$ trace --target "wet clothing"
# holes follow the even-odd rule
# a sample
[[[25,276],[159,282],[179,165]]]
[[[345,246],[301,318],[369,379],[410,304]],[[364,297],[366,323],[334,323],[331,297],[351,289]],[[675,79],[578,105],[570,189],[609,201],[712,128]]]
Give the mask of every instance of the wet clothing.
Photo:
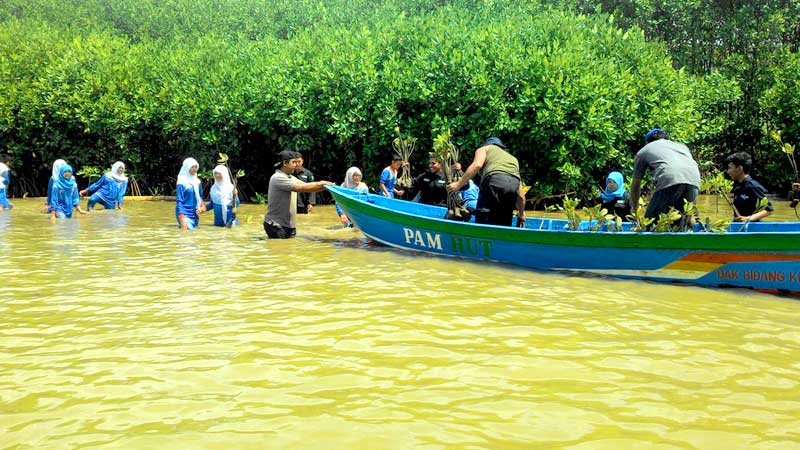
[[[675,185],[686,184],[700,188],[700,175],[698,167],[686,145],[665,139],[659,139],[644,146],[636,155],[634,159],[634,165],[633,178],[642,179],[648,168],[652,171],[653,178],[656,184],[655,192],[662,190]]]
[[[297,192],[297,214],[308,214],[308,205],[316,205],[316,193],[309,193]],[[312,172],[306,168],[304,168],[299,171],[295,172],[294,176],[302,182],[307,183],[314,182],[314,176]]]
[[[443,206],[447,206],[447,184],[442,172],[435,173],[427,171],[413,179],[412,188],[415,194],[419,196],[419,203],[431,205]]]
[[[127,188],[128,182],[115,179],[110,173],[106,173],[97,181],[87,188],[87,192],[90,196],[88,203],[88,208],[91,209],[98,203],[102,204],[107,209],[115,209],[122,206]]]
[[[655,192],[647,205],[645,217],[650,218],[658,218],[659,214],[667,213],[671,207],[675,208],[678,212],[683,212],[685,201],[691,202],[695,203],[700,190],[697,186],[686,184],[677,184]]]
[[[768,191],[758,182],[753,179],[748,175],[742,182],[734,182],[732,193],[734,206],[741,216],[749,216],[755,213],[757,208],[757,204],[760,199],[766,197]],[[774,209],[770,202],[765,210],[772,212]]]
[[[388,198],[394,198],[394,188],[397,181],[397,171],[392,170],[391,166],[388,166],[382,171],[380,179],[380,184],[384,185],[388,192]],[[381,189],[381,195],[387,196]]]
[[[299,179],[280,170],[276,170],[270,179],[268,191],[268,210],[264,218],[264,228],[270,238],[288,238],[295,235],[296,224],[297,192],[291,190],[295,184],[302,183]]]
[[[183,215],[190,229],[196,228],[199,224],[199,218],[195,210],[199,208],[199,206],[194,186],[189,187],[182,185],[178,185],[176,191],[176,217],[179,227],[181,224],[179,216]]]
[[[0,163],[0,204],[3,208],[8,209],[9,207],[9,203],[7,197],[7,188],[10,184],[10,180],[9,169],[4,163]]]
[[[59,177],[60,170],[63,166],[67,164],[63,159],[59,159],[54,162],[52,166],[51,177],[48,181],[47,194],[46,202],[45,204],[49,206],[51,203],[51,195],[53,186],[55,182]]]
[[[80,200],[77,185],[73,176],[68,179],[64,177],[64,173],[68,172],[72,173],[72,168],[68,165],[63,165],[60,170],[58,179],[54,180],[50,197],[51,202],[47,213],[55,212],[59,218],[71,218],[75,207],[79,206]]]
[[[232,200],[226,205],[214,202],[213,196],[206,204],[206,210],[213,210],[214,216],[213,226],[224,227],[229,223],[233,226],[239,224],[238,219],[233,217],[233,209]],[[240,202],[237,196],[236,201],[237,207],[240,203]]]
[[[513,212],[516,208],[520,179],[505,173],[496,172],[482,178],[479,194],[476,206],[476,223],[509,226],[511,226],[513,218]]]

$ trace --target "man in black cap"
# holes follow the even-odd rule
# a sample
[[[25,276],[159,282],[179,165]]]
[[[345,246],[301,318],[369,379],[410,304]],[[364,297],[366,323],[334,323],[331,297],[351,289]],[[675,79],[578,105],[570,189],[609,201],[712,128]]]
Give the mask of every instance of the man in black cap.
[[[518,226],[523,228],[526,217],[525,212],[525,197],[521,187],[521,179],[518,160],[506,151],[506,147],[499,138],[492,137],[476,150],[473,161],[464,174],[459,180],[448,185],[448,191],[461,190],[475,174],[481,173],[481,179],[476,212],[476,223],[511,226],[513,218],[513,212],[516,207],[518,214]]]
[[[301,156],[298,152],[285,150],[278,153],[278,161],[275,166],[277,169],[270,179],[268,193],[268,210],[265,216],[263,226],[269,238],[277,238],[284,239],[293,237],[296,233],[297,192],[320,192],[325,186],[334,184],[324,180],[304,183],[292,175],[296,170]]]
[[[639,150],[635,156],[633,174],[630,191],[631,210],[635,213],[638,206],[641,190],[641,181],[648,169],[652,170],[653,180],[656,186],[645,213],[647,218],[657,218],[659,214],[668,212],[671,206],[682,213],[685,201],[694,202],[699,192],[700,182],[700,175],[697,164],[694,160],[690,151],[686,145],[669,140],[669,135],[658,127],[648,132],[645,137],[646,145]]]

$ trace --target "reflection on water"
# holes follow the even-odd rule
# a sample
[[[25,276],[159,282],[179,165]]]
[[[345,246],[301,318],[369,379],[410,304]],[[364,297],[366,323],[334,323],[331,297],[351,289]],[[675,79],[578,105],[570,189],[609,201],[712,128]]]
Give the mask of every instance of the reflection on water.
[[[0,218],[0,448],[235,448],[528,449],[532,448],[787,449],[800,447],[800,302],[741,290],[718,290],[526,271],[506,266],[398,252],[370,245],[358,231],[338,228],[333,207],[320,207],[300,218],[298,239],[283,241],[262,240],[263,206],[244,205],[240,214],[241,226],[230,230],[205,226],[193,232],[180,232],[174,224],[174,204],[129,201],[124,212],[102,212],[54,224],[37,211],[40,201],[18,200],[16,209]]]

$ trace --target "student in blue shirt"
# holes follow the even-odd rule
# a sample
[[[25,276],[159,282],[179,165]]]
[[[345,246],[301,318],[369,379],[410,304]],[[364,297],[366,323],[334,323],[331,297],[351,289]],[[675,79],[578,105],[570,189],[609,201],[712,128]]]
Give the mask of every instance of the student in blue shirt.
[[[47,193],[46,201],[44,207],[44,212],[50,212],[51,196],[53,185],[59,178],[60,169],[67,164],[65,160],[61,159],[58,159],[53,163],[51,173],[51,177],[48,182]]]
[[[176,191],[176,218],[181,229],[184,230],[195,229],[199,224],[199,215],[205,211],[205,205],[202,199],[202,185],[200,179],[196,176],[199,169],[199,163],[193,158],[186,158],[183,162],[182,167],[178,175]]]
[[[342,187],[355,190],[364,193],[368,193],[368,186],[362,182],[362,173],[358,167],[350,167],[346,173],[345,181],[341,185]],[[354,226],[344,211],[340,208],[338,204],[335,204],[335,208],[340,220],[345,227]]]
[[[53,220],[57,218],[71,218],[73,214],[73,210],[77,209],[82,214],[87,214],[79,207],[80,201],[77,185],[73,176],[72,177],[73,170],[70,165],[63,165],[59,171],[59,177],[53,184],[52,190],[50,194],[50,206],[48,212]]]
[[[90,195],[88,202],[87,208],[90,212],[95,204],[99,203],[103,205],[105,209],[117,209],[122,210],[125,193],[128,185],[128,178],[124,175],[125,167],[123,162],[117,161],[112,166],[111,171],[106,173],[97,181],[86,189],[79,192],[81,196]]]
[[[9,173],[10,171],[8,165],[6,164],[8,161],[4,155],[0,161],[0,213],[5,209],[10,209],[10,204],[7,198],[7,189],[10,184],[10,177]]]
[[[395,189],[395,185],[397,180],[399,168],[402,166],[403,162],[402,158],[398,155],[393,155],[391,164],[382,171],[380,178],[380,191],[381,195],[391,198],[395,198],[395,195],[400,196],[404,195],[404,190]]]
[[[237,207],[239,203],[238,194],[231,181],[229,170],[225,165],[218,165],[213,169],[214,183],[210,190],[210,201],[206,206],[206,210],[213,210],[214,214],[214,226],[225,227],[238,225],[238,220],[233,214],[234,200]]]

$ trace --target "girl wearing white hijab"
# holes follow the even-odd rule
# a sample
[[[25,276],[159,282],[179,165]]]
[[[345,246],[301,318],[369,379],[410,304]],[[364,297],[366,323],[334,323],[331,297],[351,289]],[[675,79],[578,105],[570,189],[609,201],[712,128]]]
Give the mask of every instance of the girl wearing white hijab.
[[[10,183],[9,167],[4,163],[0,161],[0,213],[5,209],[9,209],[10,205],[7,199],[7,188]]]
[[[97,181],[86,189],[80,191],[80,196],[90,195],[87,208],[89,210],[93,209],[94,205],[98,203],[102,204],[105,209],[117,209],[122,210],[125,193],[128,185],[128,178],[124,175],[125,165],[121,161],[117,161],[112,166],[111,171],[106,173]]]
[[[199,224],[199,215],[206,210],[205,205],[202,200],[202,187],[201,182],[197,175],[199,168],[198,162],[192,158],[188,158],[183,161],[182,167],[178,175],[176,191],[176,218],[181,229],[187,230],[196,228]]]
[[[45,211],[49,211],[52,203],[52,196],[53,186],[55,182],[59,180],[60,169],[67,164],[65,160],[61,159],[58,159],[53,163],[52,168],[51,177],[48,182],[47,196],[45,204]]]
[[[366,193],[368,192],[368,188],[366,184],[362,182],[362,172],[356,167],[352,167],[347,170],[345,180],[341,185],[342,187],[355,190]],[[343,225],[347,227],[352,226],[352,224],[347,216],[341,208],[337,204],[335,207],[338,214]]]
[[[210,190],[210,200],[205,209],[214,211],[214,226],[227,227],[234,225],[238,225],[238,221],[233,215],[234,200],[239,205],[238,195],[230,179],[230,173],[227,167],[223,165],[218,165],[213,169],[214,183]]]

